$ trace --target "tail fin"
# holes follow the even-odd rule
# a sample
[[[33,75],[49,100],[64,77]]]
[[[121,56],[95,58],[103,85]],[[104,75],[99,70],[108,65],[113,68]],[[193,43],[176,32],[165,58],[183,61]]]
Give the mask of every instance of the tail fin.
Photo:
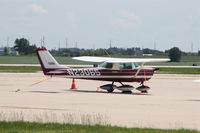
[[[36,51],[37,55],[43,71],[45,75],[47,72],[54,70],[59,69],[65,68],[61,66],[49,52],[46,48],[38,48]]]

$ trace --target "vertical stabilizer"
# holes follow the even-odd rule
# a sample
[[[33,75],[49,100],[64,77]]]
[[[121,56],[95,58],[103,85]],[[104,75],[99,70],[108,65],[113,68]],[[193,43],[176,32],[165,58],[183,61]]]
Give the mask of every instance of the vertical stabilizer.
[[[44,73],[45,75],[46,73],[47,72],[53,70],[65,68],[61,66],[49,52],[46,48],[39,48],[36,50],[39,61],[41,65],[42,69]]]

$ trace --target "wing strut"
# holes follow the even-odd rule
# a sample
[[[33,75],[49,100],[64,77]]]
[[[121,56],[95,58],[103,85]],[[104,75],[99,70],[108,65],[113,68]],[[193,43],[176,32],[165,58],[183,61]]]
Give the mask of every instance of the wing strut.
[[[143,62],[140,67],[137,71],[134,77],[136,78],[136,77],[144,66],[145,63]]]

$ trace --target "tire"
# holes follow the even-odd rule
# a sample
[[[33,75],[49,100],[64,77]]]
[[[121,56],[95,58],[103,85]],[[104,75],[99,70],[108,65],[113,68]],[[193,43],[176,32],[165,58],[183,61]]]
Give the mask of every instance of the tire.
[[[133,92],[131,91],[122,91],[122,93],[127,94],[131,94]]]
[[[110,89],[107,90],[107,92],[112,93],[114,90],[112,85],[111,84]]]
[[[146,90],[142,91],[140,92],[142,93],[148,93],[148,91]]]

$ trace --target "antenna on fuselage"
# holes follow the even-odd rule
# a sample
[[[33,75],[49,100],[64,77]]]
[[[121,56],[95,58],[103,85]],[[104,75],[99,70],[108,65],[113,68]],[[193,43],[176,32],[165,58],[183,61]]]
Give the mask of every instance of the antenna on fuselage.
[[[109,44],[109,48],[112,48],[112,41],[110,40]],[[105,50],[107,49],[104,49],[105,53],[110,57],[111,57],[110,54]]]
[[[68,47],[68,38],[66,36],[65,40],[66,42],[66,50]]]
[[[105,53],[110,57],[111,57],[110,54],[105,50],[107,49],[104,49]]]

